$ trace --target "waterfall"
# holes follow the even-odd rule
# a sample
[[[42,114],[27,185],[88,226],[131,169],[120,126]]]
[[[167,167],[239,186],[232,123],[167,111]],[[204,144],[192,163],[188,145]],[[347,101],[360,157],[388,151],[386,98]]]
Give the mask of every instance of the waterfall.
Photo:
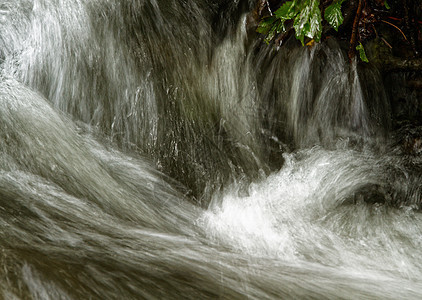
[[[348,299],[352,298],[417,299],[422,296],[421,233],[422,162],[419,156],[406,154],[391,135],[389,98],[377,69],[348,61],[340,42],[331,39],[310,47],[302,47],[292,40],[279,49],[261,43],[250,29],[248,13],[254,1],[114,0],[1,0],[0,6],[0,295],[5,299],[100,299],[307,298]]]

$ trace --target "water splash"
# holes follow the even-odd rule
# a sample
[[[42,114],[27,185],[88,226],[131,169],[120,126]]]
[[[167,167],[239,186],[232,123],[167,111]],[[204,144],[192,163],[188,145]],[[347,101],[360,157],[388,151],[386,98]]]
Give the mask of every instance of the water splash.
[[[123,298],[347,298],[419,298],[422,294],[420,256],[420,218],[421,188],[420,161],[388,146],[380,137],[388,133],[388,106],[377,71],[348,66],[336,41],[328,41],[311,49],[297,47],[291,43],[277,52],[273,48],[256,44],[247,31],[247,17],[236,17],[242,3],[167,0],[154,1],[5,0],[0,2],[0,228],[0,292],[4,298],[38,299]],[[228,17],[221,29],[213,28],[223,8]]]
[[[371,153],[345,149],[341,147],[330,151],[316,148],[285,156],[286,163],[280,171],[270,176],[261,182],[250,185],[247,196],[241,196],[234,186],[222,196],[216,196],[209,209],[199,220],[198,224],[204,228],[209,238],[236,251],[258,258],[273,258],[299,265],[318,264],[342,270],[347,274],[353,274],[371,281],[378,281],[370,274],[375,270],[382,272],[385,278],[408,278],[416,282],[421,275],[421,269],[417,258],[422,254],[419,250],[420,216],[409,207],[400,209],[392,208],[392,196],[389,189],[391,182],[384,173],[394,158],[386,163],[385,157],[380,159]]]

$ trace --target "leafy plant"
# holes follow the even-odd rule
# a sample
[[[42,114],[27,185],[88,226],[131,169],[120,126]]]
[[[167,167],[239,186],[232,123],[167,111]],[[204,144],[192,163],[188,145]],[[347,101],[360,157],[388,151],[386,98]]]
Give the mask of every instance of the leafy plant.
[[[268,44],[277,35],[287,31],[286,26],[286,22],[290,22],[290,28],[294,29],[296,38],[304,45],[305,43],[305,37],[312,39],[312,43],[320,41],[322,33],[322,14],[320,8],[320,0],[292,0],[284,2],[271,16],[262,19],[257,29],[258,32],[266,35],[265,42]],[[325,8],[323,16],[326,22],[337,31],[343,23],[344,19],[341,8],[343,3],[347,0],[333,0],[329,6]],[[362,44],[360,43],[356,48],[359,52],[362,61],[368,61]],[[384,0],[385,7],[388,8],[387,0]]]
[[[304,38],[308,37],[315,40],[316,42],[320,41],[322,32],[322,15],[319,7],[321,2],[318,0],[291,0],[282,4],[280,8],[276,10],[272,16],[263,19],[260,23],[257,30],[259,32],[267,35],[266,42],[268,43],[273,39],[275,35],[286,30],[284,22],[292,20],[296,38],[304,45]],[[343,17],[341,11],[341,4],[346,0],[335,0],[332,4],[325,9],[324,18],[336,31],[341,24],[343,23]]]
[[[300,11],[296,16],[294,20],[294,27],[296,34],[296,38],[301,41],[302,45],[304,45],[304,37],[306,36],[313,39],[317,42],[321,39],[322,28],[321,21],[321,13],[319,7],[319,0],[312,0],[305,4]]]

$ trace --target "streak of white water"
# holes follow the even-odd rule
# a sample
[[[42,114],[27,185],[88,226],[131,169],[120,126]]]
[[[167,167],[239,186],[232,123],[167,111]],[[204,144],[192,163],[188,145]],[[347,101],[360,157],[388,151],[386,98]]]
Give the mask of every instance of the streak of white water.
[[[388,208],[389,195],[386,190],[385,158],[379,159],[369,152],[362,153],[353,150],[341,149],[329,151],[315,148],[292,155],[286,155],[286,164],[279,172],[270,176],[262,182],[250,186],[248,196],[239,196],[233,191],[213,202],[210,209],[200,221],[211,238],[251,255],[268,257],[297,262],[312,262],[343,269],[346,272],[359,273],[363,276],[373,270],[381,270],[392,276],[408,278],[416,282],[422,275],[419,259],[422,253],[418,246],[421,242],[420,229],[421,216],[413,212],[411,207],[401,210]]]
[[[93,0],[0,0],[0,294],[6,299],[108,299],[299,298],[354,299],[358,298],[417,299],[422,296],[422,237],[420,158],[405,156],[399,149],[388,151],[384,137],[390,126],[380,118],[389,114],[385,93],[367,87],[382,86],[376,72],[359,70],[356,65],[350,68],[337,44],[331,40],[310,50],[289,46],[277,53],[264,46],[256,47],[247,32],[246,18],[241,18],[237,29],[231,28],[239,2],[221,1],[143,0],[125,1]],[[222,9],[231,20],[224,20],[224,29],[211,28]],[[301,148],[289,154],[281,152],[292,146]]]

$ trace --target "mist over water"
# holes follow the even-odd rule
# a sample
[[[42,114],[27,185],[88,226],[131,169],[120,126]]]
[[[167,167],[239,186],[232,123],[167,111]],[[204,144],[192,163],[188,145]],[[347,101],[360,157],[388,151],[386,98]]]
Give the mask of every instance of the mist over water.
[[[422,217],[420,213],[422,194],[422,162],[420,156],[407,154],[391,134],[389,101],[376,69],[350,64],[337,41],[329,40],[311,48],[299,46],[292,41],[279,50],[261,43],[251,32],[247,12],[252,3],[163,0],[154,1],[0,0],[0,292],[3,299],[139,299],[212,298],[419,299],[422,295]]]

